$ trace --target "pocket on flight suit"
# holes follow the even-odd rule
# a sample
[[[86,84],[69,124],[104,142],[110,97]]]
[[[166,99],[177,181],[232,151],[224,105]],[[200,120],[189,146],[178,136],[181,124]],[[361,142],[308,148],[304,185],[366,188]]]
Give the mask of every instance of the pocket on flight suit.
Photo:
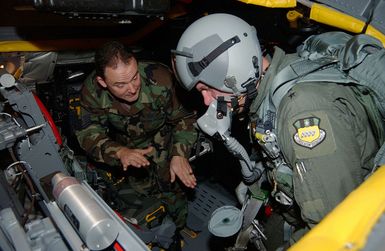
[[[317,223],[325,216],[326,212],[326,208],[325,201],[322,199],[327,197],[323,195],[324,189],[319,181],[319,177],[316,171],[311,168],[307,168],[302,162],[297,162],[294,168],[293,173],[293,179],[294,195],[295,199],[301,210],[301,215],[304,220],[311,223]]]

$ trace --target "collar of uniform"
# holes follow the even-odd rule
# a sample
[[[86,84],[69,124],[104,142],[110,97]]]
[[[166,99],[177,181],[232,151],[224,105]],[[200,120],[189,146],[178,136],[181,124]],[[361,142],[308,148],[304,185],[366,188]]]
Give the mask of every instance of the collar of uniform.
[[[136,103],[145,104],[150,104],[154,102],[154,99],[152,95],[150,94],[152,93],[151,88],[151,83],[148,82],[148,79],[147,79],[141,75],[141,88],[139,97]]]
[[[88,86],[89,91],[93,97],[94,96],[98,101],[98,104],[99,108],[104,109],[111,107],[111,106],[115,99],[109,92],[109,91],[104,88],[97,82],[95,72],[94,72],[92,77],[92,81],[90,85],[89,83]]]

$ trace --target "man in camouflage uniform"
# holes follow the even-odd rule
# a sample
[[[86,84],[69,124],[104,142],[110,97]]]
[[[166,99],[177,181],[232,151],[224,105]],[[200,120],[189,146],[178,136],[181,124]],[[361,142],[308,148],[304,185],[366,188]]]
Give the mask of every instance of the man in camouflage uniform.
[[[150,197],[150,203],[155,203],[152,198],[159,198],[163,202],[178,228],[182,228],[185,223],[187,208],[186,198],[176,183],[176,176],[187,188],[195,188],[196,180],[188,160],[190,149],[196,139],[196,133],[193,126],[195,119],[195,114],[186,111],[180,103],[175,95],[173,76],[167,67],[161,64],[152,62],[137,62],[133,54],[124,47],[121,43],[113,41],[105,44],[95,55],[96,70],[86,79],[81,92],[81,110],[82,128],[75,133],[81,146],[94,161],[108,164],[110,173],[121,173],[122,179],[117,182],[121,185],[127,198],[134,208],[144,208],[140,201]]]

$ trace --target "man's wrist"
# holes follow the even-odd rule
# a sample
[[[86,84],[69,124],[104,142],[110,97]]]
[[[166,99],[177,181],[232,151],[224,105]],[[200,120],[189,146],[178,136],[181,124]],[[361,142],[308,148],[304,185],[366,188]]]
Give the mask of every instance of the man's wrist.
[[[120,159],[121,157],[121,152],[122,152],[124,148],[122,145],[120,148],[119,146],[116,150],[116,151],[114,155],[116,159]]]

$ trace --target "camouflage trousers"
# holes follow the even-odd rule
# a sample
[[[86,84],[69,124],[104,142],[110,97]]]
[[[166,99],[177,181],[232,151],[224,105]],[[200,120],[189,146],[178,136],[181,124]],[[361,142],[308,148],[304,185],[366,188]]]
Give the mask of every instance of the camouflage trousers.
[[[160,223],[164,216],[172,218],[177,228],[181,229],[186,225],[187,211],[187,199],[185,194],[176,181],[172,185],[169,181],[169,170],[161,169],[153,164],[148,168],[129,168],[127,172],[116,171],[117,167],[114,168],[115,172],[109,172],[109,170],[98,170],[99,175],[105,180],[109,181],[111,192],[105,196],[110,197],[107,201],[113,209],[117,210],[120,214],[127,218],[135,218],[140,226],[144,226],[150,228]]]

